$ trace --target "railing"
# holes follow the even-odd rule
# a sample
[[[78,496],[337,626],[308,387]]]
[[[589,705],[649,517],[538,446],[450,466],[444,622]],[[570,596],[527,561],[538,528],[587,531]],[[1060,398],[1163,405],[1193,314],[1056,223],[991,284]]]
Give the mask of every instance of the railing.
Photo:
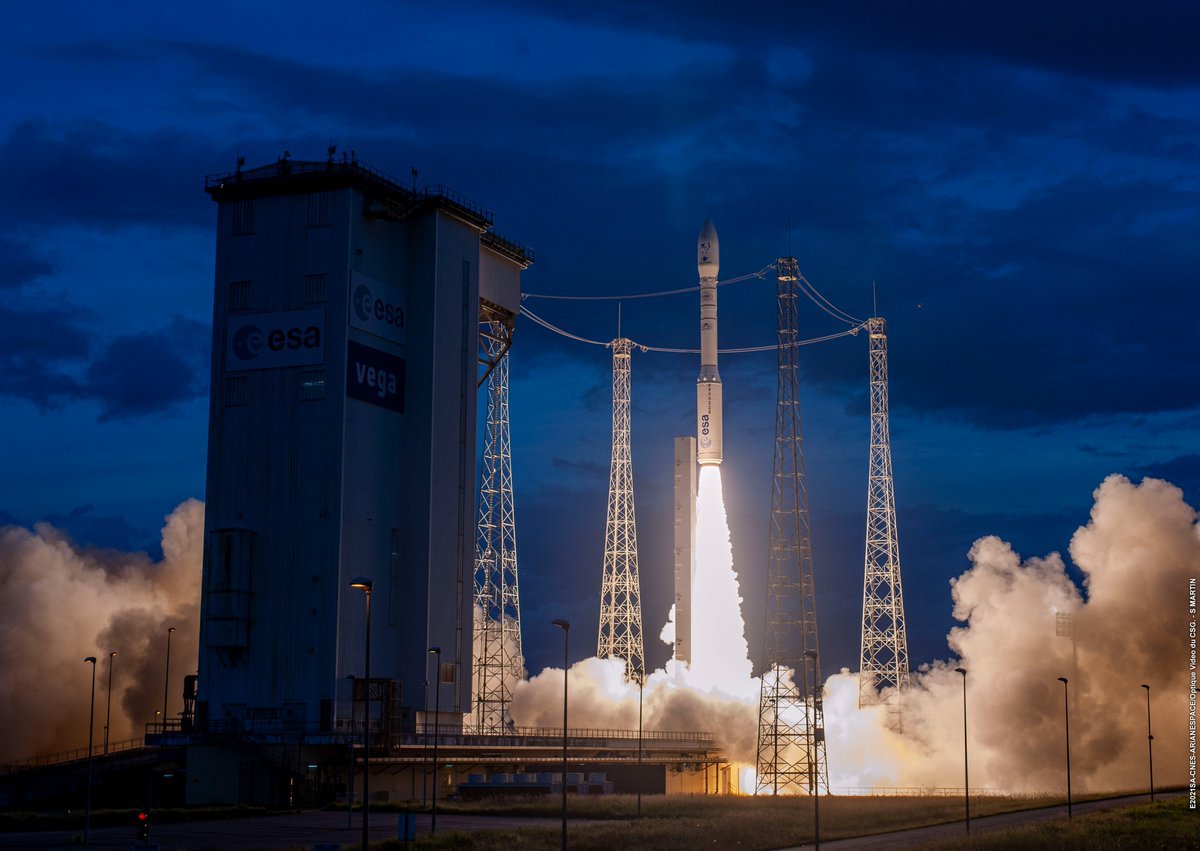
[[[29,768],[54,765],[74,761],[86,759],[88,755],[88,748],[84,747],[71,750],[37,756],[9,763],[4,768],[7,773]],[[109,743],[107,755],[144,748],[144,741],[142,737],[137,737]],[[103,743],[94,745],[90,750],[93,757],[105,757]]]
[[[393,190],[408,195],[414,195],[413,188],[402,184],[392,176],[359,160],[304,161],[300,160],[280,159],[275,163],[249,170],[205,175],[205,190],[220,187],[227,184],[274,177],[335,172],[361,172],[376,178]],[[438,184],[419,189],[415,194],[422,199],[444,199],[478,217],[489,225],[494,221],[494,213],[476,202],[445,186]]]

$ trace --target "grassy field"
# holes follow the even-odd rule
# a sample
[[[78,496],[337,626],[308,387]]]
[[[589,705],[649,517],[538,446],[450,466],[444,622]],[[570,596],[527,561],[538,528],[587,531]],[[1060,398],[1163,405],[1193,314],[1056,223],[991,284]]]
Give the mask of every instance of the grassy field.
[[[965,844],[962,839],[928,844],[922,847],[939,851],[968,847],[985,851],[1036,849],[1058,849],[1062,851],[1109,851],[1152,848],[1164,851],[1182,851],[1200,848],[1200,816],[1188,809],[1186,798],[1182,797],[1172,801],[1126,807],[1106,812],[1078,816],[1070,822],[1060,821],[1002,831],[977,837]]]
[[[613,848],[694,851],[703,848],[759,850],[772,849],[812,842],[814,809],[810,798],[644,796],[642,820],[631,819],[637,805],[631,796],[608,796],[590,799],[571,799],[569,806],[571,848],[581,851],[606,851]],[[849,837],[962,820],[963,799],[942,797],[837,797],[820,799],[821,839],[825,840]],[[489,851],[519,847],[524,851],[551,851],[561,845],[558,827],[473,832],[446,832],[419,840],[421,848],[456,848]],[[556,800],[543,799],[439,806],[439,812],[486,812],[554,818],[560,813]],[[972,800],[972,817],[1062,804],[1058,797],[984,797]],[[395,843],[387,843],[382,848],[400,847]]]

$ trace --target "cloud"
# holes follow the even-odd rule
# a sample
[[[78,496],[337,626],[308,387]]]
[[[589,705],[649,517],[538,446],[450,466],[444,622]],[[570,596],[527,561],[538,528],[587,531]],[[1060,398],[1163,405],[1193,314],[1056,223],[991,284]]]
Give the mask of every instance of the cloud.
[[[73,402],[98,402],[101,407],[100,420],[125,419],[164,412],[207,393],[209,330],[204,324],[176,316],[164,330],[117,336],[98,349],[90,341],[92,335],[84,326],[87,316],[65,299],[52,299],[49,306],[0,306],[0,332],[7,342],[0,352],[0,394],[28,401],[45,411]]]
[[[27,245],[7,237],[0,236],[0,291],[17,289],[38,278],[52,274],[53,270],[51,264],[37,256]]]
[[[164,412],[178,404],[199,397],[206,392],[210,334],[208,327],[196,321],[176,317],[167,328],[157,332],[144,332],[115,338],[88,368],[86,373],[88,393],[102,404],[101,420],[122,419]]]

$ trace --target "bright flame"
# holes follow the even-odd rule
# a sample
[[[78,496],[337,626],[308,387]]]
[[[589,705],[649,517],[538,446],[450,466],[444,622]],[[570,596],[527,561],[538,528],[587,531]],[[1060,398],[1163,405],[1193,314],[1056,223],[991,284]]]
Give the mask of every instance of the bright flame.
[[[695,553],[696,566],[692,592],[692,654],[689,682],[697,688],[706,689],[716,688],[731,694],[757,695],[757,682],[751,679],[752,671],[744,630],[738,581],[734,569],[719,466],[701,466],[696,513]]]

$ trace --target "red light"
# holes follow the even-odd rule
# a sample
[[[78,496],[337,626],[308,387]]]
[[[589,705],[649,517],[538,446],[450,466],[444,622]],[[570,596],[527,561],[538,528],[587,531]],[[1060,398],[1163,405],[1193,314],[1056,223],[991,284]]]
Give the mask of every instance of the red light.
[[[148,819],[148,815],[144,812],[140,812],[137,817],[139,822],[143,822]]]

